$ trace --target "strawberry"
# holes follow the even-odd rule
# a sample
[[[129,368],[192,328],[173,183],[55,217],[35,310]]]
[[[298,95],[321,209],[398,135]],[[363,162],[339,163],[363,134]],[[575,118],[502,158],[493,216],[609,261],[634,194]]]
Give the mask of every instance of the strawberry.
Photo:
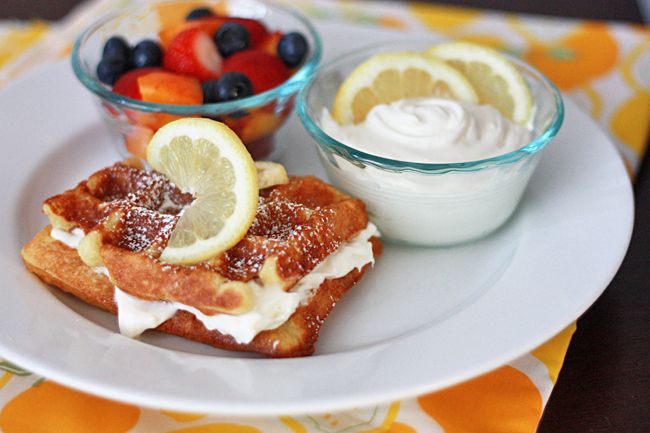
[[[224,60],[223,67],[223,72],[240,72],[250,79],[253,85],[253,91],[255,94],[263,92],[279,85],[289,78],[290,74],[289,70],[282,61],[278,57],[260,49],[251,49],[236,53]]]
[[[203,81],[218,78],[222,71],[222,60],[210,35],[200,28],[190,28],[182,31],[173,38],[166,50],[163,62],[165,69],[181,74],[195,77]]]
[[[131,98],[141,100],[142,98],[138,84],[138,78],[151,72],[159,72],[164,71],[162,68],[153,67],[149,68],[144,68],[131,70],[123,75],[117,80],[112,89],[116,93]]]
[[[259,48],[273,55],[277,55],[277,48],[279,40],[283,37],[283,33],[279,31],[275,31],[267,35],[262,43],[258,48]]]
[[[248,31],[250,35],[251,41],[251,46],[255,48],[262,44],[265,40],[269,33],[268,29],[259,21],[253,19],[237,17],[226,17],[227,22],[234,22],[243,25]]]

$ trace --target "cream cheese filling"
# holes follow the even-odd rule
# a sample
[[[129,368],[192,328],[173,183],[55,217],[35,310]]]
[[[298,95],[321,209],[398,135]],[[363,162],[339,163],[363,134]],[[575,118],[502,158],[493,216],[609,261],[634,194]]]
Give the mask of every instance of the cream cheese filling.
[[[131,337],[137,337],[146,330],[154,328],[170,318],[179,310],[186,311],[192,314],[210,330],[216,330],[223,334],[230,335],[239,343],[249,343],[258,333],[279,327],[291,316],[300,305],[308,301],[323,281],[342,277],[355,269],[359,270],[369,263],[375,264],[370,237],[379,235],[377,228],[370,222],[367,227],[347,243],[342,245],[304,277],[288,292],[284,291],[280,285],[262,285],[260,280],[253,280],[247,283],[252,289],[256,299],[255,305],[251,311],[240,315],[220,314],[209,316],[191,306],[176,302],[143,300],[122,291],[115,285],[115,299],[118,309],[118,320],[121,334]],[[77,248],[79,241],[84,235],[83,230],[75,229],[71,232],[53,228],[50,235],[72,248]],[[108,270],[104,268],[94,268],[98,271],[108,276]]]
[[[76,228],[69,232],[64,230],[53,227],[50,232],[50,236],[55,239],[74,249],[77,249],[81,240],[85,235],[84,231],[82,229]]]

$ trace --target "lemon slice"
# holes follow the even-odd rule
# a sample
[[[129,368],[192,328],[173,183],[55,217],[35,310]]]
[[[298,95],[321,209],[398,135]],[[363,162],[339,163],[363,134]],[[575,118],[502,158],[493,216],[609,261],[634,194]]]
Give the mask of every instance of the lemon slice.
[[[158,130],[152,138],[147,149],[147,159],[152,168],[164,174],[181,190],[193,194],[195,199],[182,213],[160,258],[164,262],[176,264],[194,264],[207,259],[233,246],[244,237],[254,218],[258,202],[258,188],[257,171],[252,158],[241,141],[233,131],[222,123],[207,119],[193,118],[184,118],[169,123]]]
[[[338,90],[332,108],[332,116],[340,124],[358,123],[364,120],[371,109],[376,105],[389,103],[400,99],[430,96],[441,96],[469,102],[478,102],[477,94],[468,80],[455,69],[434,58],[414,52],[388,52],[375,55],[358,66],[347,78]]]
[[[477,91],[480,103],[491,105],[499,110],[502,115],[517,123],[526,123],[530,117],[532,110],[532,98],[528,87],[522,76],[511,62],[496,50],[468,42],[451,42],[436,45],[429,49],[427,53],[446,62],[460,71],[467,77]]]
[[[257,170],[258,188],[262,189],[277,185],[286,184],[289,182],[289,178],[283,165],[268,161],[255,161],[255,165]]]

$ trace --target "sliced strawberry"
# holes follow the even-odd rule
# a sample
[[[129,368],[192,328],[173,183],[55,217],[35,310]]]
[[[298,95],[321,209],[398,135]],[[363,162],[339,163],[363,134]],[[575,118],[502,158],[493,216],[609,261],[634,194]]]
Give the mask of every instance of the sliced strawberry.
[[[259,48],[273,55],[277,55],[277,47],[279,40],[283,37],[283,33],[279,31],[275,31],[266,36],[263,42],[260,44]]]
[[[203,96],[200,81],[194,78],[163,71],[154,71],[136,78],[142,100],[149,102],[163,104],[192,105],[202,104]]]
[[[223,72],[240,72],[247,76],[251,81],[253,85],[253,91],[255,94],[263,92],[279,85],[289,78],[290,72],[283,62],[278,57],[260,49],[252,49],[238,52],[224,60],[223,67]]]
[[[222,71],[222,60],[210,35],[200,28],[191,28],[178,33],[170,43],[165,53],[163,62],[164,66],[167,70],[181,74],[195,77],[203,81],[218,78]]]
[[[251,46],[254,48],[260,46],[265,40],[269,33],[268,29],[259,21],[253,19],[237,17],[226,17],[227,21],[232,22],[238,23],[244,26],[248,31],[250,35],[251,39]]]
[[[117,80],[112,89],[116,93],[131,98],[141,100],[142,98],[138,84],[138,78],[151,72],[159,72],[164,71],[162,68],[151,67],[153,68],[141,68],[130,71],[124,74]]]

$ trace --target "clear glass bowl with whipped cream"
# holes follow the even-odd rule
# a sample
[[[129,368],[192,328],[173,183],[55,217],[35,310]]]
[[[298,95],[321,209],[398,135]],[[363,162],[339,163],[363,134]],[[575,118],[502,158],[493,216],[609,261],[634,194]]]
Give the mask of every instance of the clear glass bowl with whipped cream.
[[[446,246],[478,239],[494,231],[506,222],[516,209],[546,145],[556,134],[564,120],[562,98],[556,87],[537,70],[518,59],[506,56],[526,81],[533,102],[532,113],[527,124],[517,124],[503,117],[495,107],[436,97],[406,99],[376,106],[370,110],[363,122],[339,125],[329,113],[340,85],[363,61],[378,53],[410,50],[423,52],[436,41],[420,40],[384,44],[359,50],[340,57],[321,66],[299,95],[298,113],[304,126],[317,143],[318,154],[331,181],[339,188],[365,201],[370,216],[381,232],[384,239],[399,243],[432,246]]]

